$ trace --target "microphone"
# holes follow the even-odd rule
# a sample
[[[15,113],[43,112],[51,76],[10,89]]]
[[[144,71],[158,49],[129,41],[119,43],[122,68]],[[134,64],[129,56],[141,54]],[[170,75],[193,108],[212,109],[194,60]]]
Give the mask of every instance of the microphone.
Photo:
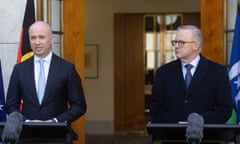
[[[187,124],[185,136],[186,137],[186,141],[190,144],[200,144],[201,141],[203,137],[203,130],[204,120],[202,116],[196,113],[192,113],[188,116],[187,120]]]
[[[23,124],[23,117],[21,113],[19,112],[13,112],[11,113],[10,113],[4,126],[4,128],[2,134],[2,143],[5,144],[17,144],[22,130]]]

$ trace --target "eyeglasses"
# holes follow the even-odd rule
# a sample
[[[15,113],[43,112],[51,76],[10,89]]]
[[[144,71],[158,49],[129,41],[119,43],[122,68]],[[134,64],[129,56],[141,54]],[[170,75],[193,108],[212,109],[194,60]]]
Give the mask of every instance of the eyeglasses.
[[[183,47],[186,43],[197,43],[193,41],[188,41],[176,40],[172,40],[171,42],[172,46],[175,46],[177,43],[179,47]]]

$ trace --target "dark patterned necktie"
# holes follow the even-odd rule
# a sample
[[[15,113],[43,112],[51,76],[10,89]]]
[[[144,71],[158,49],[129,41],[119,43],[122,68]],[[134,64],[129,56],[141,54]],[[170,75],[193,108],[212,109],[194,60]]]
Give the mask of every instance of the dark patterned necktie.
[[[193,66],[194,65],[188,64],[185,65],[186,70],[185,81],[186,88],[188,89],[189,86],[192,78],[191,69]]]

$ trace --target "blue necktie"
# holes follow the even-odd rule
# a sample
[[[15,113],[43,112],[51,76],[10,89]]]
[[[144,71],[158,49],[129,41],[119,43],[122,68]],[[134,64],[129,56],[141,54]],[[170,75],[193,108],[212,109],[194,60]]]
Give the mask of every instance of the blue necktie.
[[[42,101],[44,95],[45,87],[46,83],[45,85],[46,80],[45,82],[44,66],[44,61],[43,60],[39,60],[39,67],[40,65],[39,69],[40,67],[39,72],[38,87],[38,94],[37,92],[38,96],[39,102],[41,105]]]
[[[192,78],[191,69],[191,68],[194,66],[190,64],[186,64],[185,67],[186,68],[185,81],[186,88],[188,89],[189,86]]]

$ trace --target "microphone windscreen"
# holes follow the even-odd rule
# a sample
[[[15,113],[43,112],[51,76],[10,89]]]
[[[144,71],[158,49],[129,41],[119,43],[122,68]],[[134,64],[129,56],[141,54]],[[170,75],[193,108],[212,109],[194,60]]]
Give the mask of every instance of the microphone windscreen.
[[[195,140],[193,141],[198,141],[200,142],[203,137],[203,132],[204,120],[202,116],[196,113],[192,113],[188,116],[187,120],[186,135],[185,134],[187,142],[191,141]]]
[[[13,112],[8,115],[7,120],[4,126],[4,128],[2,134],[2,140],[3,144],[6,143],[13,143],[17,142],[21,133],[23,125],[23,117],[21,113],[17,112]]]

